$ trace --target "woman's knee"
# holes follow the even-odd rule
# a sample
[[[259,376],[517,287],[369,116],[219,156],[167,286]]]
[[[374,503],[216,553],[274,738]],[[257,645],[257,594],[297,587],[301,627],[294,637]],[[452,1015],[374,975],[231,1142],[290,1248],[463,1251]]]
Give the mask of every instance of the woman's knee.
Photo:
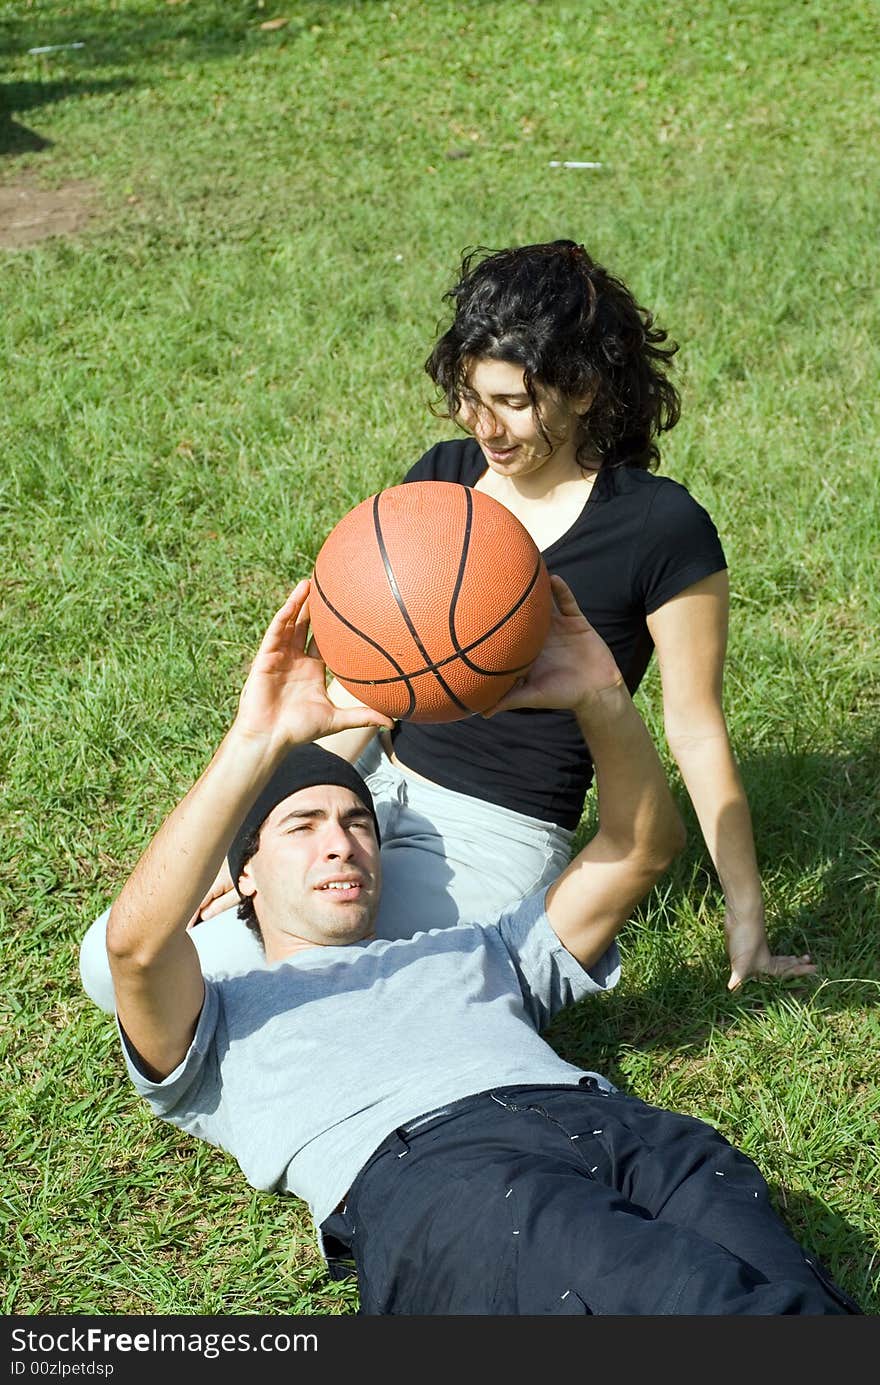
[[[106,948],[106,929],[110,911],[109,907],[89,927],[80,945],[79,964],[80,976],[83,987],[90,999],[101,1009],[108,1013],[113,1013],[115,1009],[115,997]]]
[[[207,978],[217,979],[243,974],[266,966],[265,955],[258,939],[237,916],[236,909],[231,909],[201,923],[189,931],[198,955],[202,971]],[[90,926],[80,946],[79,966],[82,985],[88,996],[101,1010],[112,1014],[115,1010],[115,997],[106,945],[106,929],[110,911],[109,907]]]

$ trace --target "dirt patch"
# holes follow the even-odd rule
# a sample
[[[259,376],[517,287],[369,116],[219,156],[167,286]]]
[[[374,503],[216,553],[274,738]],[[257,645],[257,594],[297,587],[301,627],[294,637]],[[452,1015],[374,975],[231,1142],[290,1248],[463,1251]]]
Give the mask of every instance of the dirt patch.
[[[0,249],[13,249],[23,247],[50,237],[70,235],[84,229],[94,210],[95,186],[86,182],[71,182],[57,188],[49,189],[23,183],[0,186]]]

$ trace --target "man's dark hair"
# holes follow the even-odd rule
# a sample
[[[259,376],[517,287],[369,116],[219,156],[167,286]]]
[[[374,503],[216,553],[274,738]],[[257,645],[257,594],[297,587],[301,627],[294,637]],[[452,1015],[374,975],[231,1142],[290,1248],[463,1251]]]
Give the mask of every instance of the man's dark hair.
[[[252,897],[241,896],[237,911],[237,918],[242,920],[263,946],[263,938]],[[248,834],[242,844],[241,849],[243,854],[242,869],[256,853],[259,847],[261,827],[255,827]]]
[[[570,398],[596,391],[578,438],[577,459],[584,468],[628,466],[651,470],[660,463],[656,435],[673,427],[680,416],[680,398],[665,373],[678,348],[654,322],[652,314],[638,304],[626,286],[593,260],[583,247],[568,239],[495,251],[480,247],[464,253],[458,281],[443,297],[454,305],[453,321],[438,339],[424,366],[445,400],[444,415],[453,419],[468,396],[467,371],[474,359],[489,358],[521,366],[531,405],[536,406],[535,384],[551,388]],[[537,423],[549,448],[553,446],[536,410]]]

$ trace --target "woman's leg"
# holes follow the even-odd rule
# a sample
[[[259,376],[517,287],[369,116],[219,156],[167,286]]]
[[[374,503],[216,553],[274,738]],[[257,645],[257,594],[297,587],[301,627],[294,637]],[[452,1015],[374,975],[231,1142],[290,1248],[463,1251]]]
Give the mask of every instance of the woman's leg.
[[[203,974],[213,979],[242,974],[266,966],[265,957],[260,942],[238,917],[235,909],[230,909],[190,929],[190,936],[198,952]],[[81,981],[87,994],[105,1012],[114,1013],[115,999],[106,948],[106,929],[110,911],[109,907],[92,923],[81,944],[79,961]]]
[[[383,885],[376,932],[382,938],[405,938],[418,931],[455,926],[460,922],[494,922],[504,908],[523,899],[549,883],[565,868],[570,858],[573,833],[547,823],[407,775],[384,756],[365,777],[381,810]]]

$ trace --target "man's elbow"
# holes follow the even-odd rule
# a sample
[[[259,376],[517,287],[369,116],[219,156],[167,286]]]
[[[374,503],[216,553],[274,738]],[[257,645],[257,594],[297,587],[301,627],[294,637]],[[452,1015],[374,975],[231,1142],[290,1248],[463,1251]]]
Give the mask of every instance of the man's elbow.
[[[106,935],[106,950],[112,971],[122,969],[130,972],[145,970],[153,959],[152,950],[149,945],[149,935],[145,936],[138,931],[120,908],[118,902],[112,908],[107,922]]]

